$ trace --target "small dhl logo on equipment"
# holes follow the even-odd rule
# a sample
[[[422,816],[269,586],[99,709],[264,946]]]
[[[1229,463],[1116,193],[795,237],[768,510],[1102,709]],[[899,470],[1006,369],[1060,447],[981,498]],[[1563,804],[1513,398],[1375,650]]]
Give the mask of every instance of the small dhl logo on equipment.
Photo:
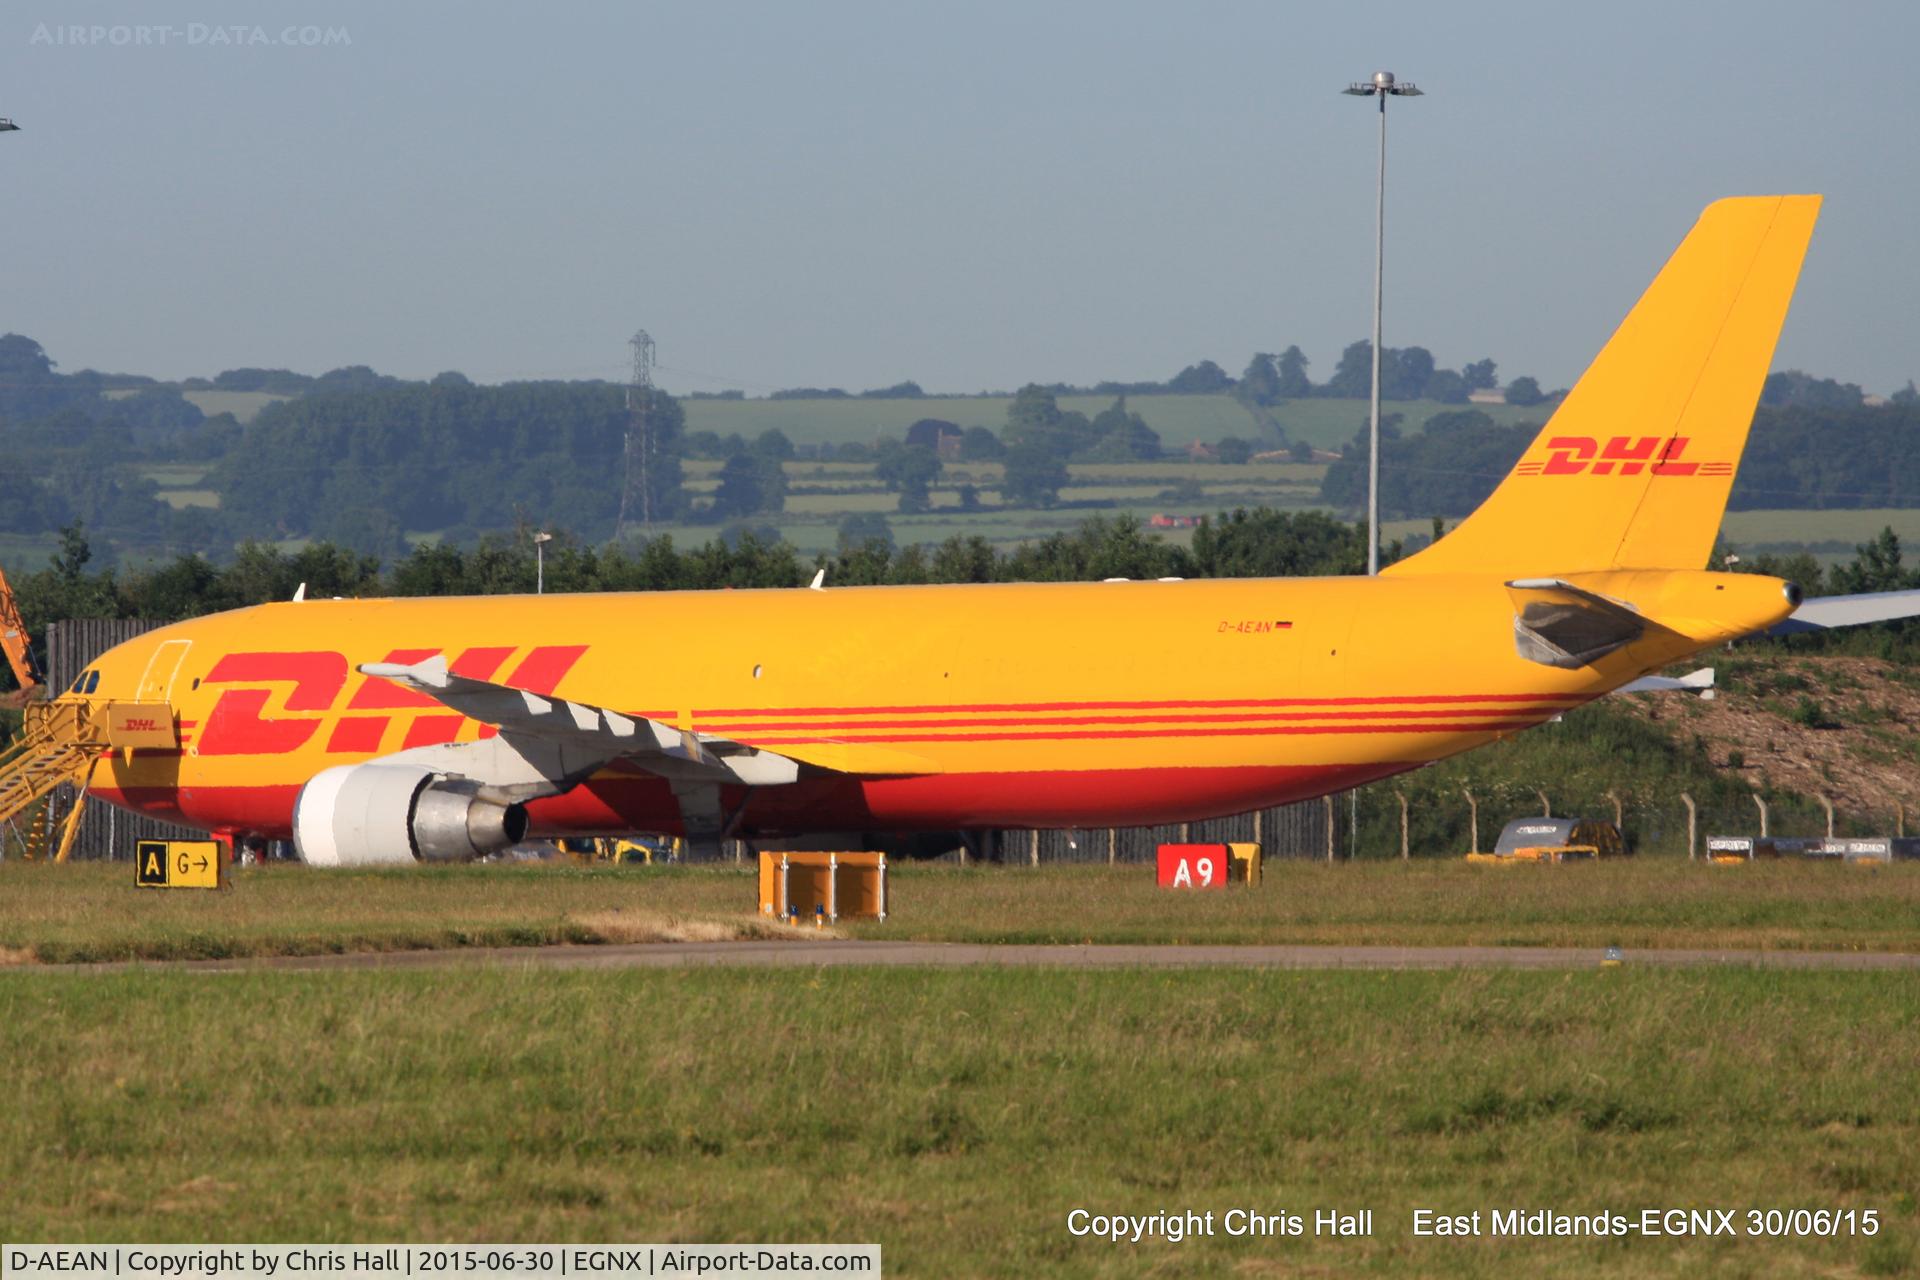
[[[1515,475],[1568,476],[1577,474],[1635,476],[1645,472],[1657,476],[1728,477],[1734,472],[1732,462],[1680,461],[1690,441],[1686,436],[1615,436],[1602,441],[1589,437],[1557,436],[1548,439],[1546,460],[1523,460],[1515,466]]]

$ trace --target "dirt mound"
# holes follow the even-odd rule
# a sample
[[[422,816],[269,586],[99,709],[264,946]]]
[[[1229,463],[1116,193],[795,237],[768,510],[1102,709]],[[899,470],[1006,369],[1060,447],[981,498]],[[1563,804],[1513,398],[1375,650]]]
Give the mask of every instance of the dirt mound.
[[[1684,740],[1697,735],[1714,765],[1743,776],[1758,789],[1763,785],[1808,796],[1824,795],[1845,811],[1886,813],[1890,826],[1901,804],[1920,818],[1920,673],[1879,659],[1852,657],[1731,657],[1715,660],[1720,688],[1714,700],[1675,694],[1637,695],[1619,700],[1638,714]]]

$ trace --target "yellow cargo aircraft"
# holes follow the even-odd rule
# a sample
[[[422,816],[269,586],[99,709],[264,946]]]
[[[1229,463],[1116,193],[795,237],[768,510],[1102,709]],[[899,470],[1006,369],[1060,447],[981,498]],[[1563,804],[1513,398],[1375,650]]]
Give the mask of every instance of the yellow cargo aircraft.
[[[64,699],[110,699],[148,708],[144,744],[101,754],[91,790],[117,804],[240,839],[290,836],[304,861],[329,866],[475,858],[527,837],[650,831],[770,840],[828,833],[1154,824],[1231,814],[1349,788],[1489,743],[1616,690],[1690,654],[1785,621],[1802,605],[1796,587],[1775,578],[1704,571],[1820,203],[1816,195],[1727,199],[1709,208],[1530,448],[1484,505],[1442,540],[1374,577],[949,586],[282,602],[157,629],[102,656]]]

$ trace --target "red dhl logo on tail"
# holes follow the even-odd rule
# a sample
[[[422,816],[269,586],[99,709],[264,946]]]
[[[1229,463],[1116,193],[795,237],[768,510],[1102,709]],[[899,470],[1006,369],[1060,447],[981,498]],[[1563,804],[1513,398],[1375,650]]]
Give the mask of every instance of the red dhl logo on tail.
[[[1515,466],[1515,475],[1568,476],[1577,474],[1635,476],[1645,472],[1656,476],[1727,477],[1734,471],[1732,462],[1681,461],[1690,440],[1686,437],[1616,436],[1603,441],[1589,437],[1557,436],[1548,439],[1546,460],[1523,460]]]
[[[334,651],[231,653],[219,659],[202,683],[242,686],[223,690],[210,712],[196,748],[199,755],[273,755],[290,753],[309,743],[335,708],[352,668],[346,656]],[[364,678],[335,722],[324,747],[328,752],[366,754],[380,751],[395,712],[413,712],[403,741],[386,749],[395,750],[453,741],[464,721],[432,699],[380,678]],[[588,648],[584,645],[532,647],[498,682],[538,694],[551,694]],[[451,672],[479,680],[493,680],[517,651],[515,646],[469,648],[450,661]],[[412,664],[436,655],[440,649],[398,649],[387,654],[383,661]],[[282,706],[284,712],[317,714],[264,715],[269,702],[281,686],[288,686]],[[443,714],[417,714],[422,709],[439,709]]]

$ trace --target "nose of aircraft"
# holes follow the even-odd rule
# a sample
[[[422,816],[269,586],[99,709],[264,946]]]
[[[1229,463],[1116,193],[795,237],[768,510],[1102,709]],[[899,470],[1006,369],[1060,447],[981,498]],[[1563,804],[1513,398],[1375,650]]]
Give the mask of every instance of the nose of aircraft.
[[[153,631],[115,645],[87,664],[57,695],[60,700],[139,702],[167,702],[175,692],[173,686],[192,647],[189,624],[178,624]]]

